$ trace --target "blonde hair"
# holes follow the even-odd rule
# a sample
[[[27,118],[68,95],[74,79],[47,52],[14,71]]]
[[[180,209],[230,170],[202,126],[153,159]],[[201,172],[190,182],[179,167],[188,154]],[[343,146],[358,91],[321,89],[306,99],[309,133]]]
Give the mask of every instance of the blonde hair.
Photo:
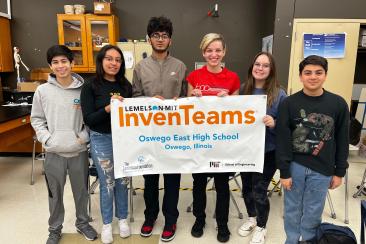
[[[200,50],[201,48],[202,52],[206,52],[205,51],[210,44],[215,41],[220,41],[222,43],[223,49],[224,50],[226,50],[226,45],[224,39],[224,38],[221,34],[213,33],[207,33],[203,38],[200,44]]]

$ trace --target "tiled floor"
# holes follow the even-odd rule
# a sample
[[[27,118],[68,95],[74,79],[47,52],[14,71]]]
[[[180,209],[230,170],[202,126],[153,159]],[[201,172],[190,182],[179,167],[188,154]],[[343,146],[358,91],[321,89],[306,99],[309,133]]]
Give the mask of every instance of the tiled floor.
[[[31,157],[0,157],[0,243],[27,244],[34,244],[45,243],[48,234],[47,229],[48,210],[47,191],[41,171],[41,162],[37,162],[35,176],[36,183],[30,186],[30,175]],[[215,220],[210,217],[207,220],[204,236],[198,239],[190,236],[190,229],[194,221],[193,215],[185,210],[192,200],[192,194],[190,190],[181,191],[179,205],[180,214],[176,238],[170,243],[181,244],[219,243],[216,241]],[[360,218],[360,200],[365,196],[354,199],[352,195],[360,181],[365,168],[365,160],[353,155],[350,159],[351,163],[349,171],[349,187],[350,191],[349,204],[349,225],[359,238]],[[283,229],[283,197],[274,194],[271,199],[271,210],[268,225],[267,243],[284,243],[285,235]],[[342,225],[345,217],[344,205],[344,195],[345,185],[331,192],[333,202],[337,216],[335,220],[330,217],[329,205],[327,203],[323,215],[324,221]],[[66,211],[63,232],[68,233],[75,233],[74,222],[74,204],[70,187],[67,182],[64,199]],[[143,220],[144,203],[141,190],[136,190],[137,194],[134,198],[134,217],[135,221],[131,223],[132,233],[138,234]],[[232,233],[229,243],[249,243],[250,239],[241,237],[237,234],[237,229],[244,220],[240,220],[233,204],[230,205],[229,227]],[[92,216],[94,220],[92,224],[100,233],[101,225],[101,218],[99,210],[99,189],[92,197]],[[208,196],[207,217],[213,216],[215,196],[215,192],[209,191]],[[181,188],[192,188],[192,182],[191,175],[183,175],[181,184]],[[245,219],[246,214],[243,202],[238,191],[232,191]],[[160,234],[163,224],[163,216],[160,214],[153,234]],[[134,177],[134,187],[143,187],[143,177]],[[232,189],[237,189],[236,184],[231,182]],[[116,223],[114,223],[114,232],[118,233]],[[98,240],[92,243],[99,243]]]

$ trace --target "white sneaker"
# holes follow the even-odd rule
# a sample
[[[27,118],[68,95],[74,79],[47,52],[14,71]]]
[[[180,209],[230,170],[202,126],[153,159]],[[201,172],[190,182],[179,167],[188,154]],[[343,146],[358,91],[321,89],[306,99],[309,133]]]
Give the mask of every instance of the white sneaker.
[[[250,244],[264,244],[265,242],[265,238],[267,230],[265,228],[257,227],[259,226],[255,227],[254,233],[252,238],[250,242]]]
[[[127,219],[120,219],[119,221],[120,237],[125,238],[129,237],[131,235],[130,228],[128,224]]]
[[[245,237],[249,235],[254,229],[257,225],[256,218],[254,217],[249,217],[248,219],[243,225],[239,227],[238,232],[239,235]]]
[[[101,235],[101,240],[103,244],[108,244],[113,243],[112,225],[113,224],[105,224],[107,225],[103,225]]]

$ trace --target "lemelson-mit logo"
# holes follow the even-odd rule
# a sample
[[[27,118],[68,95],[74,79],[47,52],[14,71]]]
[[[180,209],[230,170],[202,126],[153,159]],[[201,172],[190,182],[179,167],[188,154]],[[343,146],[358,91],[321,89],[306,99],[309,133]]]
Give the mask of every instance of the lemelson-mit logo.
[[[151,170],[153,167],[154,166],[150,163],[148,163],[143,155],[139,155],[137,158],[137,163],[135,164],[131,164],[127,162],[124,162],[123,165],[123,172],[130,172]]]
[[[255,111],[251,109],[243,110],[245,111],[237,110],[215,111],[207,111],[195,110],[195,104],[190,104],[186,105],[167,105],[129,106],[119,107],[119,127],[142,126],[146,126],[155,125],[159,126],[170,125],[192,125],[190,124],[200,125],[209,124],[207,125],[220,124],[245,124],[247,125],[255,123]]]
[[[157,111],[177,111],[178,109],[178,105],[147,105],[149,106],[142,105],[138,106],[136,105],[134,106],[124,106],[124,110],[127,112],[140,112]]]

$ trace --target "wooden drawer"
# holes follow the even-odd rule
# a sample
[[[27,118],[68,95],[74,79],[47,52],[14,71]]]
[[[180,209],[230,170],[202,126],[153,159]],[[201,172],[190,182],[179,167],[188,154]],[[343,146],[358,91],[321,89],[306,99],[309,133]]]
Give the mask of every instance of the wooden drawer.
[[[0,133],[3,133],[21,126],[23,126],[30,123],[30,116],[28,115],[29,116],[20,117],[20,118],[5,122],[0,124]]]

